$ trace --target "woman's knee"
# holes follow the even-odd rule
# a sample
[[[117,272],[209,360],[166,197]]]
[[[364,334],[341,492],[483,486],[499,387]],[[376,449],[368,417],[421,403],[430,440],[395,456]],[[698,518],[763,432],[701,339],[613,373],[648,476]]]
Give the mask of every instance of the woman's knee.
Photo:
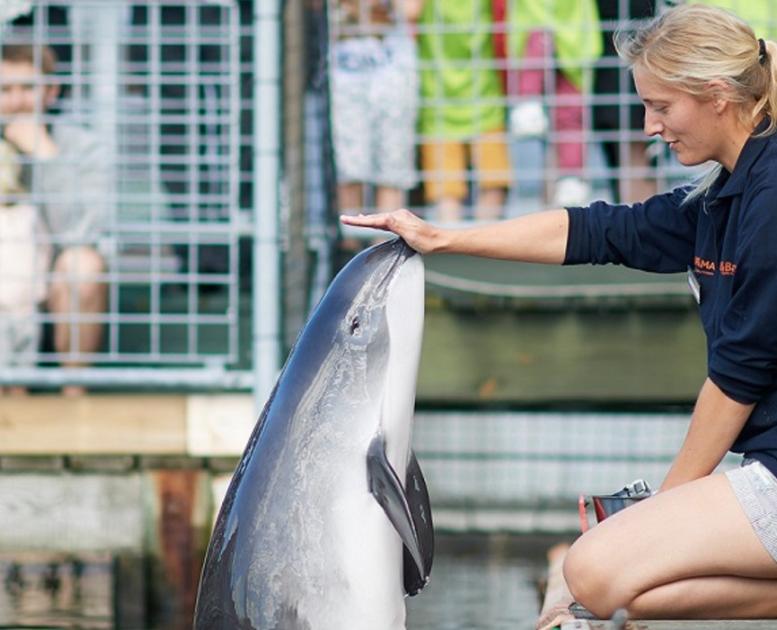
[[[625,605],[628,599],[621,587],[620,572],[613,558],[613,549],[600,537],[583,536],[573,544],[564,560],[563,573],[569,589],[575,601],[600,618],[609,618],[616,609]]]

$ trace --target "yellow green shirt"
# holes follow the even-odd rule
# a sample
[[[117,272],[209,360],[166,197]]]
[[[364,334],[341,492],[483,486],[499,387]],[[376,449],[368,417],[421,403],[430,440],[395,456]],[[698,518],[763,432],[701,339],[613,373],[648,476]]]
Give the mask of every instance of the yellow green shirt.
[[[508,0],[507,9],[508,37],[507,50],[511,56],[518,59],[522,58],[528,34],[539,29],[547,30],[553,33],[555,52],[561,71],[580,89],[589,90],[591,86],[592,64],[603,54],[603,42],[597,6],[595,0]]]
[[[452,139],[466,139],[504,126],[504,96],[500,78],[495,64],[492,35],[493,25],[490,0],[426,0],[418,25],[418,37],[420,68],[420,86],[422,102],[419,118],[419,130],[422,135]]]
[[[777,40],[777,3],[773,0],[696,0],[696,4],[704,4],[725,9],[736,15],[749,24],[755,30],[756,36],[772,40]]]

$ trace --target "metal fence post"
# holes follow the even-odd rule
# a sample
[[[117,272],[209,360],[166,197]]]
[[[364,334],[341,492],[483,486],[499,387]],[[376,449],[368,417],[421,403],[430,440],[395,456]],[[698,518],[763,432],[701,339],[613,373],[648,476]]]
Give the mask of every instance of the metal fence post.
[[[255,135],[254,170],[254,196],[255,230],[253,248],[253,325],[254,397],[259,410],[269,396],[278,372],[280,357],[279,220],[280,131],[281,69],[280,38],[282,20],[280,0],[262,0],[254,3],[255,34],[254,41],[254,129]]]

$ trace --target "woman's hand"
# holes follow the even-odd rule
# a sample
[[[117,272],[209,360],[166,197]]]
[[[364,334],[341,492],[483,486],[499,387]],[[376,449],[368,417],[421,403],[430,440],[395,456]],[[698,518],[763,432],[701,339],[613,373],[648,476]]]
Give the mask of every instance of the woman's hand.
[[[526,215],[513,219],[477,225],[466,228],[449,229],[438,227],[424,221],[403,208],[390,213],[352,216],[340,216],[344,224],[391,231],[404,239],[408,245],[423,254],[437,252],[469,255],[525,262],[559,264],[564,261],[566,249],[569,221],[566,209],[551,210]]]
[[[422,254],[438,251],[443,247],[447,230],[435,227],[405,209],[400,209],[393,212],[367,215],[341,215],[340,219],[343,224],[378,229],[389,231],[403,238],[408,245]]]

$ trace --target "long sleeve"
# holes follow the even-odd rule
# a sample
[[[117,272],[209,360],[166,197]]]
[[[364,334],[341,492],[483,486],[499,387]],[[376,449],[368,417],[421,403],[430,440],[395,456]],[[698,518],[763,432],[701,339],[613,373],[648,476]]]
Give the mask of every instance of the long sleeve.
[[[613,263],[647,271],[667,273],[685,271],[693,259],[698,207],[698,202],[682,203],[688,192],[688,188],[680,188],[668,193],[654,196],[645,202],[629,206],[597,202],[586,208],[569,208],[569,234],[564,264],[578,264],[585,263],[602,264]]]

